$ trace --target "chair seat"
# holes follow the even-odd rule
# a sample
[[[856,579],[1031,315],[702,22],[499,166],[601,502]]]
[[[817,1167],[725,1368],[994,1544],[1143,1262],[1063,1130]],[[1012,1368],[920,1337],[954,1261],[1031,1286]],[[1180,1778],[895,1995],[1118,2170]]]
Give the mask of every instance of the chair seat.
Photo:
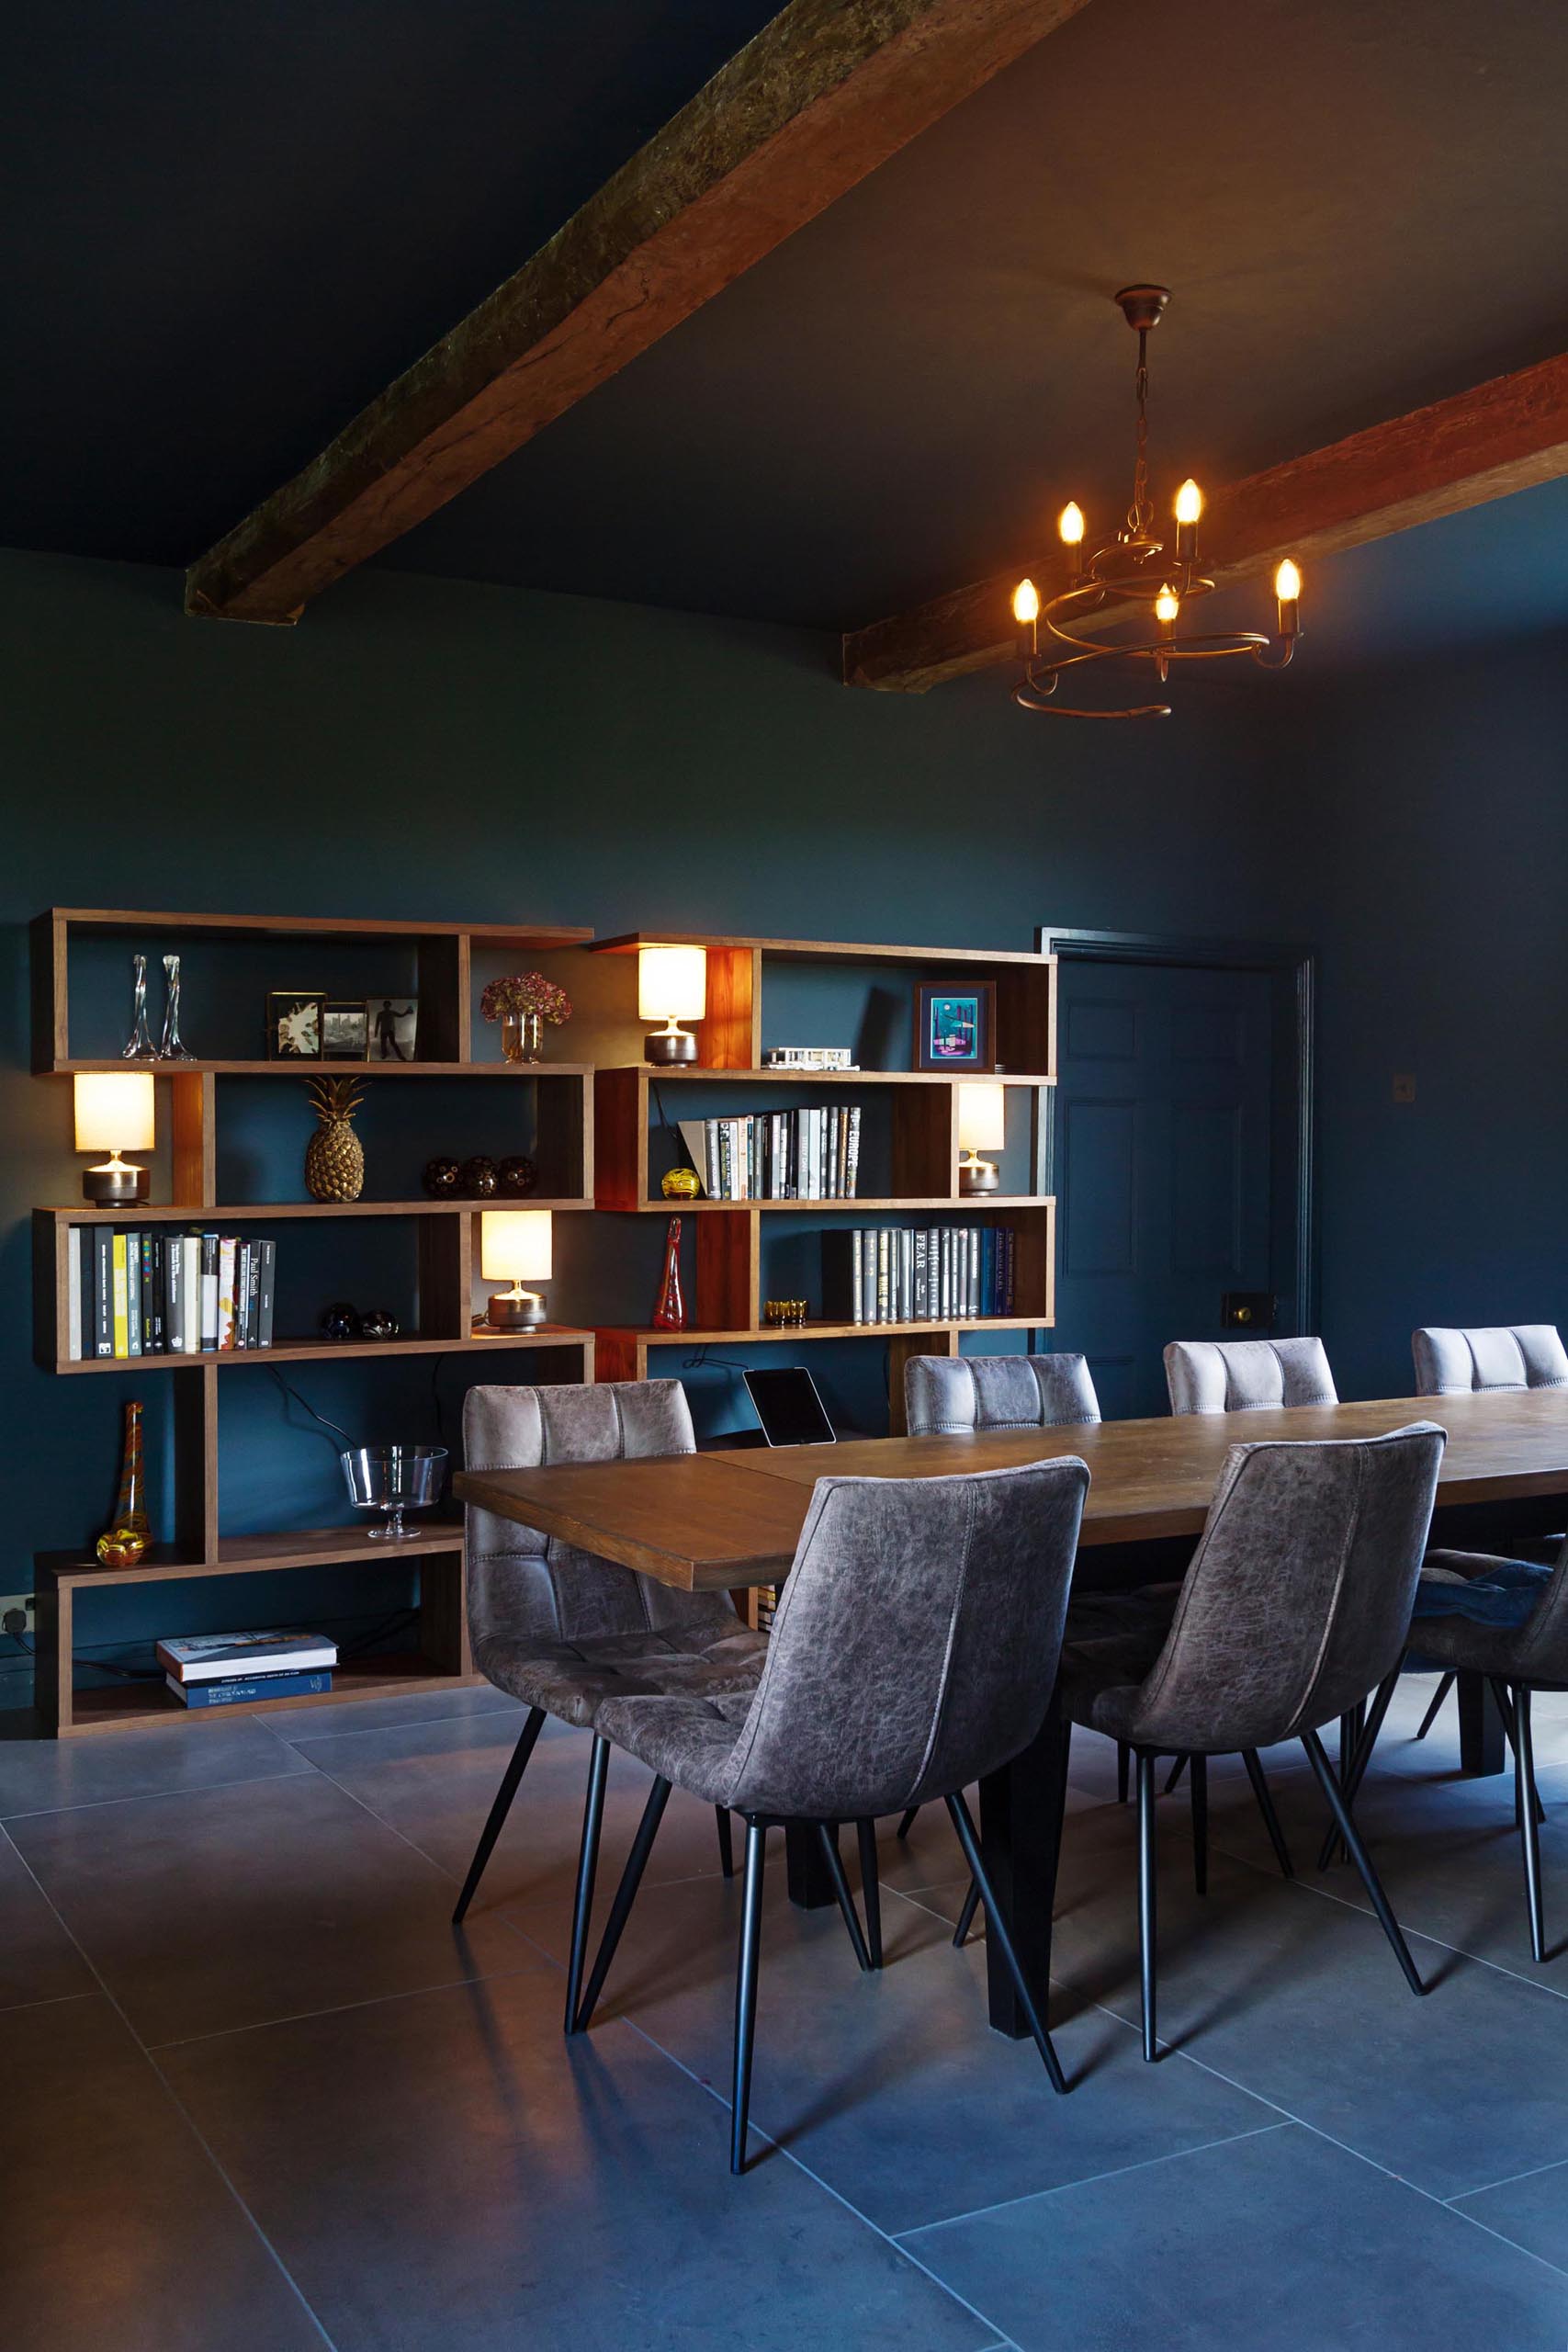
[[[652,1771],[709,1804],[726,1805],[734,1777],[733,1763],[738,1741],[751,1707],[751,1690],[741,1691],[676,1694],[659,1696],[623,1694],[609,1698],[600,1711],[597,1726],[602,1735],[648,1766]]]
[[[1070,1603],[1060,1671],[1062,1702],[1069,1720],[1119,1738],[1129,1710],[1165,1645],[1180,1588],[1178,1584],[1144,1588],[1126,1594],[1077,1595]]]
[[[649,1630],[596,1635],[543,1645],[536,1642],[515,1648],[495,1638],[476,1645],[476,1664],[498,1688],[564,1722],[621,1736],[600,1720],[603,1709],[612,1701],[691,1698],[716,1702],[734,1696],[743,1718],[767,1657],[767,1636],[734,1622],[733,1630],[684,1630],[680,1637]]]
[[[1424,1663],[1444,1670],[1468,1670],[1509,1679],[1518,1667],[1533,1620],[1551,1580],[1551,1569],[1526,1560],[1438,1549],[1427,1554],[1416,1594],[1411,1631],[1411,1646]]]

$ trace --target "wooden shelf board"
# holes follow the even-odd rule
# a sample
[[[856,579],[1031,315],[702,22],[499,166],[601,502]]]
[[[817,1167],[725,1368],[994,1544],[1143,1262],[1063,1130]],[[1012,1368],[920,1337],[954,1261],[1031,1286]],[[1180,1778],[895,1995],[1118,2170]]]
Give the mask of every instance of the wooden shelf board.
[[[82,1204],[69,1207],[57,1206],[41,1212],[62,1225],[189,1223],[253,1222],[288,1218],[338,1218],[449,1215],[463,1211],[538,1209],[562,1213],[594,1209],[595,1203],[586,1196],[528,1196],[379,1202],[362,1200],[347,1204],[310,1202],[214,1205],[144,1204],[125,1208]]]
[[[645,1327],[599,1327],[601,1335],[661,1345],[698,1345],[797,1341],[847,1338],[872,1338],[947,1331],[1050,1329],[1053,1318],[1043,1313],[1034,1315],[916,1320],[869,1324],[816,1321],[795,1326],[666,1330]]]
[[[334,1341],[323,1339],[283,1340],[265,1349],[151,1355],[133,1358],[101,1358],[58,1361],[54,1369],[62,1374],[179,1372],[215,1366],[221,1368],[338,1358],[347,1360],[403,1355],[451,1353],[472,1350],[526,1349],[582,1343],[593,1340],[591,1329],[546,1325],[517,1332],[479,1333],[449,1338],[400,1337],[388,1341]]]
[[[364,1524],[299,1531],[284,1531],[220,1538],[217,1559],[205,1559],[175,1544],[156,1544],[133,1566],[107,1566],[90,1553],[61,1551],[36,1554],[34,1567],[61,1584],[100,1589],[112,1585],[153,1583],[327,1565],[383,1565],[389,1559],[450,1555],[463,1548],[463,1524],[457,1520],[422,1521],[415,1533],[392,1545],[370,1539]]]
[[[487,1077],[515,1081],[564,1077],[586,1080],[593,1075],[593,1065],[559,1063],[513,1064],[503,1061],[367,1061],[313,1058],[191,1060],[180,1063],[160,1062],[129,1063],[119,1057],[97,1059],[56,1059],[39,1074],[105,1073],[144,1069],[155,1077],[207,1075],[310,1079],[323,1075],[371,1079],[428,1075],[434,1077]]]
[[[604,1069],[631,1072],[661,1083],[678,1083],[689,1080],[758,1083],[789,1086],[807,1084],[951,1086],[975,1080],[1033,1089],[1055,1084],[1055,1079],[1047,1074],[1001,1070],[966,1073],[938,1071],[861,1069],[851,1070],[783,1069],[764,1067],[738,1069],[684,1065],[662,1069],[642,1063],[600,1067]]]
[[[175,1699],[161,1680],[73,1691],[72,1723],[61,1725],[60,1737],[68,1738],[101,1732],[151,1727],[168,1723],[218,1723],[278,1708],[325,1707],[371,1696],[479,1686],[487,1679],[481,1675],[442,1672],[419,1652],[390,1653],[333,1668],[334,1687],[331,1692],[249,1702],[240,1706],[190,1709]]]
[[[593,938],[591,927],[525,924],[493,924],[356,918],[291,917],[159,912],[95,909],[51,908],[50,918],[81,930],[115,932],[130,928],[154,928],[191,937],[227,938],[239,934],[306,937],[319,943],[370,941],[389,936],[406,940],[469,938],[489,944],[543,948],[587,944]]]
[[[886,1198],[774,1199],[761,1197],[738,1200],[706,1198],[649,1200],[637,1204],[635,1210],[617,1210],[613,1203],[600,1202],[601,1213],[682,1215],[690,1211],[702,1212],[754,1210],[767,1214],[794,1214],[822,1211],[869,1211],[877,1213],[970,1211],[1006,1209],[1038,1209],[1055,1205],[1055,1196],[993,1194]]]
[[[870,960],[874,962],[979,967],[1016,966],[1046,970],[1056,961],[1054,956],[1029,951],[989,951],[946,947],[929,947],[728,936],[666,931],[619,935],[592,942],[591,953],[627,955],[646,944],[697,945],[716,949],[750,950],[784,959],[809,961]]]

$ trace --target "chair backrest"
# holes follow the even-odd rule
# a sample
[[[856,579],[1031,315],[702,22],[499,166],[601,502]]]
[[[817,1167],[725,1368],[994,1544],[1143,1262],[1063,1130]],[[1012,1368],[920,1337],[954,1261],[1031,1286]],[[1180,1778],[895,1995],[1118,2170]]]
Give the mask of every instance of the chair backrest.
[[[962,1433],[980,1429],[1010,1429],[1100,1422],[1100,1413],[1092,1380],[1082,1354],[1056,1354],[953,1357],[914,1356],[905,1365],[906,1425],[909,1434]]]
[[[1337,1390],[1321,1340],[1314,1336],[1235,1342],[1175,1341],[1165,1347],[1164,1360],[1172,1414],[1215,1413],[1260,1408],[1337,1403]]]
[[[1419,1423],[1373,1439],[1242,1444],[1230,1451],[1160,1657],[1143,1684],[1125,1733],[1135,1744],[1215,1753],[1261,1747],[1321,1725],[1359,1702],[1397,1663],[1405,1644],[1447,1433],[1433,1423]]]
[[[724,1597],[682,1593],[509,1519],[470,1506],[466,1512],[468,1620],[476,1655],[482,1668],[486,1645],[569,1642],[607,1634],[677,1627],[729,1607]],[[686,1398],[679,1381],[644,1381],[592,1385],[474,1386],[464,1400],[464,1458],[469,1470],[535,1467],[546,1464],[691,1453],[696,1445]]]
[[[1021,1753],[1038,1731],[1054,1686],[1089,1471],[1081,1459],[1068,1457],[997,1471],[929,1479],[823,1478],[818,1482],[777,1611],[764,1674],[730,1760],[728,1802],[735,1809],[818,1819],[866,1818],[950,1793]]]
[[[1412,1342],[1417,1394],[1427,1396],[1466,1394],[1488,1390],[1518,1390],[1568,1385],[1568,1352],[1556,1328],[1548,1324],[1518,1327],[1423,1328],[1414,1331]]]

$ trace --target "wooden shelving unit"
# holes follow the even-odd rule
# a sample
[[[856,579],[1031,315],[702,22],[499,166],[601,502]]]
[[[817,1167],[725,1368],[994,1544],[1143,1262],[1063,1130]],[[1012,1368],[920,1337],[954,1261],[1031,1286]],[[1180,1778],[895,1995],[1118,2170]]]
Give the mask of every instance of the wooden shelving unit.
[[[675,1334],[641,1326],[602,1326],[597,1332],[600,1377],[645,1377],[651,1350],[671,1346],[789,1344],[852,1338],[888,1345],[890,1426],[902,1428],[903,1364],[911,1353],[958,1353],[964,1331],[1032,1330],[1054,1322],[1055,1200],[1038,1191],[964,1197],[958,1190],[958,1077],[902,1068],[822,1072],[769,1069],[761,1061],[770,966],[900,967],[911,979],[984,978],[996,984],[997,1079],[1026,1102],[1028,1170],[1039,1168],[1041,1091],[1055,1080],[1055,959],[1039,955],[660,933],[595,942],[592,955],[632,958],[644,944],[700,944],[707,954],[708,1016],[696,1025],[697,1064],[657,1070],[645,1064],[599,1069],[595,1079],[596,1204],[601,1210],[631,1215],[695,1215],[695,1277],[692,1327]],[[801,1327],[762,1324],[764,1231],[768,1219],[910,1218],[1010,1226],[1016,1234],[1016,1295],[1022,1311],[1008,1317],[860,1325],[818,1317]],[[886,1103],[888,1190],[874,1196],[826,1200],[668,1201],[660,1194],[649,1155],[656,1098],[694,1081],[840,1100],[861,1092]]]
[[[244,1367],[495,1351],[536,1353],[544,1378],[592,1381],[595,1351],[592,1332],[558,1324],[519,1334],[475,1334],[472,1326],[479,1203],[434,1201],[219,1203],[216,1189],[222,1080],[362,1072],[373,1085],[418,1078],[478,1079],[535,1087],[541,1173],[555,1189],[527,1196],[525,1205],[582,1215],[593,1207],[593,1100],[591,1065],[550,1062],[520,1068],[474,1057],[475,946],[536,953],[581,945],[587,932],[549,926],[474,926],[52,909],[34,924],[34,1070],[48,1076],[128,1067],[120,1057],[73,1056],[70,1006],[72,948],[84,938],[118,937],[149,952],[195,942],[284,947],[367,947],[412,956],[420,1006],[416,1058],[407,1063],[306,1063],[232,1057],[152,1067],[163,1102],[160,1128],[169,1138],[166,1202],[126,1210],[72,1205],[35,1211],[36,1354],[49,1371],[135,1379],[155,1373],[172,1382],[174,1436],[173,1544],[156,1546],[132,1569],[107,1569],[91,1553],[47,1552],[38,1555],[37,1704],[60,1736],[157,1723],[222,1721],[224,1709],[185,1711],[158,1681],[76,1691],[72,1667],[76,1595],[110,1587],[400,1560],[418,1565],[420,1594],[413,1649],[345,1663],[320,1705],[388,1690],[406,1690],[470,1681],[460,1523],[437,1524],[390,1548],[355,1526],[231,1537],[221,1533],[219,1463],[219,1379]],[[265,1351],[71,1361],[66,1343],[67,1233],[78,1225],[265,1227],[285,1219],[335,1223],[361,1218],[410,1220],[416,1234],[417,1330],[389,1341],[340,1343],[286,1332]],[[283,966],[276,985],[299,985],[299,972]]]

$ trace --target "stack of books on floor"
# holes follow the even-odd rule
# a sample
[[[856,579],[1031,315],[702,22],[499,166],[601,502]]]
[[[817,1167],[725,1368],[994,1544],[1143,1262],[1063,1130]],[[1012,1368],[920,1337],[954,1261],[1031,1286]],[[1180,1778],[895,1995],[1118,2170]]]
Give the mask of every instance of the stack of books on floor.
[[[71,1227],[67,1238],[67,1334],[69,1361],[99,1358],[123,1359],[272,1347],[276,1244],[208,1232],[117,1231],[102,1226]]]
[[[171,1692],[189,1708],[203,1708],[251,1703],[266,1699],[306,1697],[331,1692],[338,1646],[330,1637],[310,1633],[260,1631],[172,1638],[156,1643],[156,1655]]]
[[[861,1106],[849,1104],[678,1122],[682,1142],[708,1198],[732,1200],[852,1199],[856,1196],[861,1123]]]
[[[1014,1315],[1014,1236],[1010,1227],[988,1227],[928,1228],[859,1227],[823,1235],[825,1314],[829,1320],[861,1324],[965,1320]]]

